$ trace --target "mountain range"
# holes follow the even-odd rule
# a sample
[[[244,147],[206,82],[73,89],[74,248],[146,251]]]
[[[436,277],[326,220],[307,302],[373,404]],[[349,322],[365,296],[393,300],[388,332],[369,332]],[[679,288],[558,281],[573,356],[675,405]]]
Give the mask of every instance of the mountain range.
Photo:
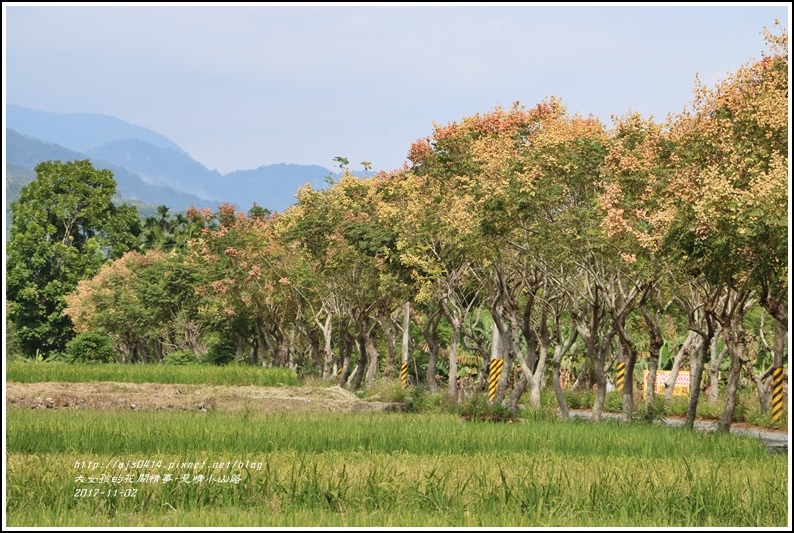
[[[34,168],[39,162],[49,160],[91,160],[94,167],[111,170],[117,182],[119,201],[137,205],[142,214],[153,210],[158,205],[166,205],[173,211],[183,211],[192,206],[215,208],[227,201],[245,212],[255,204],[273,211],[282,211],[294,202],[296,190],[308,183],[315,189],[326,188],[326,177],[339,178],[338,174],[320,165],[301,165],[285,163],[262,165],[255,169],[240,170],[224,174],[208,169],[194,159],[175,142],[156,132],[111,116],[89,113],[56,114],[9,104],[6,109],[6,204],[7,214],[11,202],[17,199],[22,186],[36,178]]]

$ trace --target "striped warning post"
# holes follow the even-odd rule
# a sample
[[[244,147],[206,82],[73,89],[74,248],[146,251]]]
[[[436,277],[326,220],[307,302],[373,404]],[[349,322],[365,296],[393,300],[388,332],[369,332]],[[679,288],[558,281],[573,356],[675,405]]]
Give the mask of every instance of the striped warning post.
[[[403,390],[404,389],[408,388],[409,383],[408,382],[408,370],[409,366],[408,363],[401,363],[400,378]]]
[[[624,386],[625,370],[626,363],[618,362],[616,366],[616,381],[615,386],[617,391],[622,391]]]
[[[772,406],[771,413],[772,421],[776,423],[781,417],[783,409],[783,401],[784,369],[780,367],[773,370],[772,399]]]
[[[488,400],[492,401],[496,398],[496,393],[499,381],[504,363],[504,359],[491,359],[489,366],[489,376],[488,383],[489,385]]]
[[[341,379],[342,374],[343,370],[342,366],[341,368],[340,366],[337,372],[337,379]]]

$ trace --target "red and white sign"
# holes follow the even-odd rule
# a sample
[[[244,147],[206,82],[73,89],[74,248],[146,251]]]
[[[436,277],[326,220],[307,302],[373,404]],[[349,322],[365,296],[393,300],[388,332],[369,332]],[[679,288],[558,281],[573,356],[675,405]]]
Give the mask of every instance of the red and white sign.
[[[673,389],[673,396],[681,396],[688,397],[689,395],[690,381],[690,371],[679,371]],[[657,395],[662,395],[665,391],[665,385],[669,379],[673,371],[663,370],[657,370],[656,375],[655,391]],[[649,372],[647,369],[644,373],[644,380],[645,386],[643,390],[643,394],[648,388],[648,378]]]

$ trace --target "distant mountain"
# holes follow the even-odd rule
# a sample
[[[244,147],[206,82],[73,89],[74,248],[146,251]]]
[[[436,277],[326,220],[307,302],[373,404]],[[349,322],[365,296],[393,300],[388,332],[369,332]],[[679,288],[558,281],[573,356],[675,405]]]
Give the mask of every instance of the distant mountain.
[[[111,142],[85,151],[90,157],[108,161],[136,174],[147,183],[154,185],[165,186],[191,194],[206,200],[221,201],[226,200],[220,192],[219,181],[223,176],[216,171],[211,171],[185,153],[157,146],[141,140],[129,139]]]
[[[261,166],[255,169],[235,171],[224,175],[224,182],[233,197],[237,199],[234,203],[240,208],[249,209],[254,201],[260,206],[276,211],[282,211],[287,207],[295,203],[295,195],[299,188],[303,187],[306,183],[310,183],[314,189],[323,189],[328,186],[324,179],[331,174],[329,170],[319,165],[302,165],[281,163]],[[241,205],[241,201],[247,202]]]
[[[120,193],[126,200],[135,200],[152,205],[165,205],[174,210],[184,210],[190,206],[215,208],[223,202],[233,203],[238,209],[247,211],[255,203],[272,211],[281,212],[294,203],[297,190],[308,182],[315,189],[327,188],[326,177],[337,179],[341,176],[319,165],[302,165],[283,163],[261,166],[255,169],[235,171],[224,175],[206,168],[169,139],[151,130],[128,123],[118,118],[88,113],[59,114],[33,110],[18,106],[7,106],[7,163],[31,170],[38,162],[51,159],[66,160],[90,158],[95,165],[111,170],[115,175]],[[353,172],[362,177],[364,172]]]
[[[22,134],[56,144],[78,152],[85,152],[89,149],[118,140],[133,139],[141,140],[159,147],[166,148],[179,152],[185,153],[177,144],[164,136],[146,128],[135,125],[118,118],[100,114],[88,113],[80,113],[60,114],[36,110],[9,104],[6,108],[6,127],[13,129]]]
[[[9,223],[6,227],[6,236],[7,238],[11,219],[10,203],[19,198],[22,188],[35,179],[35,172],[27,168],[11,164],[6,164],[6,171],[5,196],[6,219]]]
[[[187,155],[137,140],[124,140],[111,143],[86,151],[93,157],[111,162],[139,175],[147,183],[166,186],[189,193],[217,204],[227,202],[234,204],[238,209],[247,211],[255,203],[272,211],[282,211],[288,206],[294,203],[297,190],[308,182],[315,188],[322,188],[326,186],[324,179],[331,173],[328,169],[317,165],[278,164],[261,166],[256,169],[236,171],[223,175],[214,170],[210,170]]]
[[[165,204],[177,211],[183,211],[191,206],[216,208],[217,204],[171,188],[149,184],[135,174],[116,164],[78,152],[70,150],[56,144],[46,142],[23,135],[11,129],[6,129],[6,183],[5,200],[7,209],[19,196],[21,188],[35,178],[34,168],[39,162],[51,160],[69,161],[90,159],[95,168],[107,169],[112,172],[117,183],[117,190],[121,200],[153,205]]]

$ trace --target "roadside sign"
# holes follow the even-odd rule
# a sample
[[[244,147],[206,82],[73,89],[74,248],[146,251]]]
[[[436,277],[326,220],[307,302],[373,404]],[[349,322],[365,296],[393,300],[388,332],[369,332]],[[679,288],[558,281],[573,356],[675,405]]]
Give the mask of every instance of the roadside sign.
[[[679,371],[673,389],[673,396],[681,396],[688,397],[690,385],[690,371]],[[657,370],[656,375],[655,391],[657,395],[663,395],[665,391],[665,385],[673,371],[665,370]],[[644,380],[643,395],[645,395],[648,388],[648,380],[649,370],[644,370]]]

